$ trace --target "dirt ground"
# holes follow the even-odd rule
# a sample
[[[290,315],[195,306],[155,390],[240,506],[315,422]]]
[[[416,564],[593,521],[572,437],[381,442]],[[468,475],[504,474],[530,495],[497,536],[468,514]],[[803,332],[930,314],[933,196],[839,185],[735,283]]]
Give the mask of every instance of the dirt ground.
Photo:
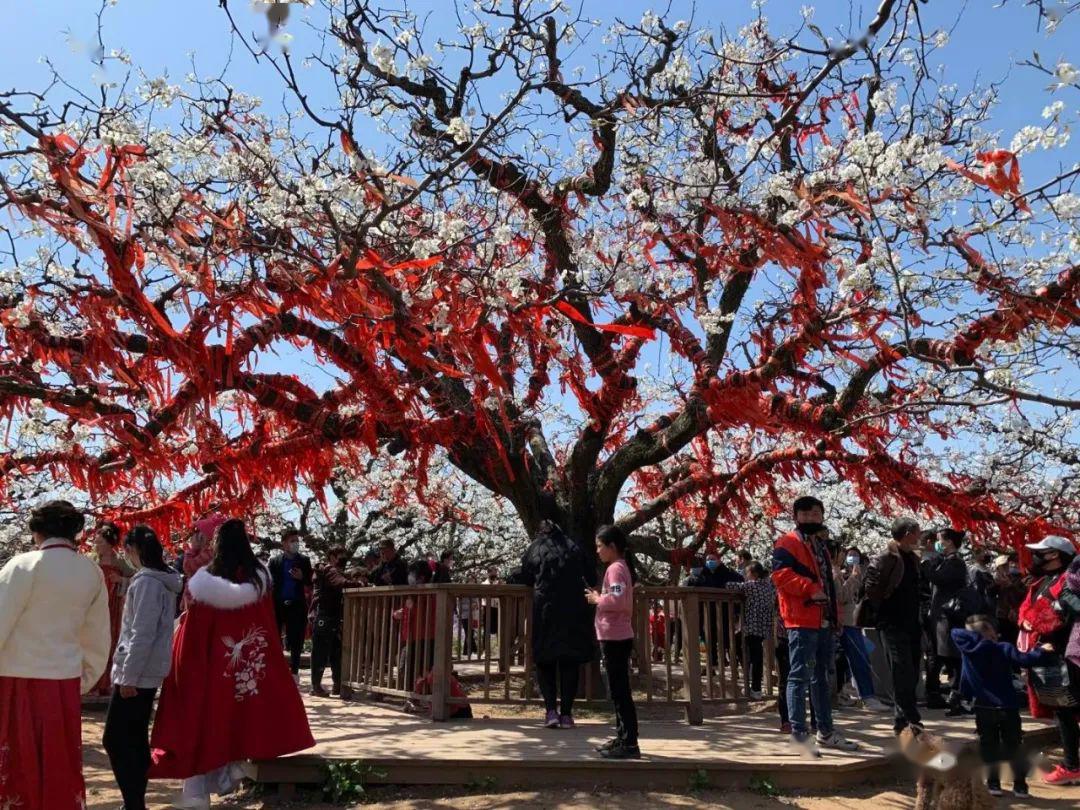
[[[684,795],[671,793],[634,791],[620,792],[574,790],[524,791],[493,793],[462,788],[411,788],[379,787],[370,789],[362,802],[347,806],[393,810],[505,810],[509,808],[585,810],[602,806],[607,810],[654,810],[658,808],[740,810],[778,810],[783,807],[804,810],[906,810],[913,807],[913,790],[904,784],[890,787],[871,787],[835,796],[786,794],[773,796],[756,793],[706,790]],[[107,758],[100,745],[103,717],[101,712],[84,713],[84,769],[87,785],[87,810],[120,810],[123,802],[116,788]],[[218,802],[213,806],[238,810],[271,810],[277,808],[303,808],[307,810],[339,810],[343,806],[325,803],[317,793],[303,794],[290,801],[250,792]],[[1000,805],[1019,810],[1042,808],[1076,809],[1080,806],[1080,787],[1052,789],[1044,786],[1035,778],[1032,783],[1033,798],[1022,803],[1005,797]],[[170,800],[179,795],[179,783],[152,782],[148,795],[148,807],[168,809]]]

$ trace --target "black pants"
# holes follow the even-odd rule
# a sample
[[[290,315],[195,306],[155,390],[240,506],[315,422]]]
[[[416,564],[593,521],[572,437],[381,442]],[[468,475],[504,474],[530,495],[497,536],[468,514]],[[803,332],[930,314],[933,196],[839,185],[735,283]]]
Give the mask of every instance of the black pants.
[[[910,725],[921,725],[921,717],[916,704],[916,693],[921,653],[921,634],[917,629],[907,630],[896,628],[881,629],[881,637],[892,678],[894,695],[894,729],[897,733]]]
[[[751,690],[756,692],[760,692],[762,687],[763,667],[763,643],[764,639],[760,636],[750,634],[746,634],[746,638],[750,667]]]
[[[633,639],[601,642],[603,658],[607,675],[610,696],[615,708],[616,730],[616,737],[626,745],[633,746],[638,744],[638,723],[636,709],[633,699],[630,681],[630,659],[634,644]]]
[[[107,752],[114,775],[122,796],[125,810],[146,810],[145,800],[151,756],[148,738],[150,720],[156,689],[139,689],[134,697],[124,698],[119,695],[119,687],[114,687],[107,714],[103,736],[103,746]]]
[[[578,687],[580,665],[577,661],[557,660],[556,661],[536,662],[536,672],[539,688],[548,712],[558,709],[560,714],[571,717]]]
[[[1064,751],[1063,764],[1066,769],[1073,770],[1080,768],[1080,719],[1080,711],[1074,708],[1058,709],[1055,716]]]
[[[290,662],[291,670],[294,675],[299,672],[307,625],[307,607],[303,599],[286,602],[276,602],[276,613],[279,634],[284,631],[286,648],[290,654]]]
[[[321,688],[324,671],[329,665],[334,689],[339,691],[341,684],[341,663],[342,647],[341,624],[339,619],[318,617],[313,630],[311,662],[311,675],[313,688]]]
[[[989,767],[989,781],[1000,782],[999,762],[1006,761],[1010,763],[1013,775],[1014,784],[1025,784],[1029,768],[1022,744],[1021,720],[1019,710],[982,707],[975,706],[976,729],[979,737],[980,753],[983,760]]]

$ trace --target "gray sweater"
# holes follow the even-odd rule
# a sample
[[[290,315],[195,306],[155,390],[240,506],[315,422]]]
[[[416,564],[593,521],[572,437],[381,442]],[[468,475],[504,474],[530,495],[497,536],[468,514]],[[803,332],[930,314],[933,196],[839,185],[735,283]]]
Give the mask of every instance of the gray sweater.
[[[142,568],[131,579],[125,601],[120,632],[114,654],[111,676],[113,685],[143,688],[158,688],[170,670],[174,622],[176,613],[177,597],[182,587],[180,574],[173,572]]]

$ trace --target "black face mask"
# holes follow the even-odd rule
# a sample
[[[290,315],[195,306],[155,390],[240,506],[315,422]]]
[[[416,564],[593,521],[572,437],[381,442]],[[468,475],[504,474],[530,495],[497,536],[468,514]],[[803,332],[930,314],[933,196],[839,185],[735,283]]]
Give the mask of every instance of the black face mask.
[[[824,528],[824,524],[816,522],[801,522],[796,524],[797,528],[804,537],[817,534],[819,532]]]
[[[1048,573],[1049,569],[1052,565],[1052,561],[1045,556],[1041,555],[1034,555],[1032,559],[1031,572],[1037,575]]]

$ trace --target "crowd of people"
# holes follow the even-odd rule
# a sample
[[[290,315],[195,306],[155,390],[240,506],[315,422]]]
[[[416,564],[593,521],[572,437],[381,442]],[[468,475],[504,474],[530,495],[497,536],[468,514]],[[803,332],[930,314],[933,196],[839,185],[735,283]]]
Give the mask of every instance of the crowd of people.
[[[889,545],[865,566],[858,548],[838,549],[824,524],[824,507],[818,499],[804,496],[793,504],[794,530],[777,540],[773,555],[773,573],[790,661],[786,692],[793,743],[812,757],[821,747],[853,748],[833,730],[829,669],[838,646],[846,651],[853,675],[860,668],[865,637],[859,628],[873,628],[884,648],[893,700],[894,731],[923,732],[917,689],[923,682],[926,708],[947,709],[948,716],[974,714],[983,757],[989,767],[987,784],[991,794],[1002,795],[999,762],[1011,762],[1014,795],[1027,796],[1028,765],[1022,742],[1020,707],[1024,696],[1033,717],[1056,719],[1064,758],[1043,777],[1048,784],[1080,785],[1080,558],[1072,541],[1053,535],[1025,547],[1030,557],[1026,578],[1015,554],[992,557],[984,550],[976,551],[969,566],[963,556],[966,534],[953,528],[924,531],[913,517],[900,517],[892,523]],[[811,728],[806,722],[806,694],[812,707]],[[833,571],[841,556],[849,573]]]
[[[86,806],[82,769],[81,696],[109,682],[111,690],[103,740],[126,810],[144,809],[148,779],[183,779],[183,793],[174,807],[209,808],[212,794],[232,793],[242,776],[241,761],[282,756],[314,745],[304,708],[281,647],[271,573],[255,556],[248,529],[240,519],[200,521],[189,549],[197,554],[172,566],[166,563],[163,545],[152,528],[137,524],[123,535],[110,523],[95,532],[98,560],[80,553],[78,540],[86,522],[83,514],[67,501],[50,501],[32,510],[28,524],[36,549],[13,557],[0,571],[0,806],[32,810],[76,810]],[[191,572],[184,582],[178,569]]]
[[[364,586],[420,586],[453,580],[454,553],[406,560],[389,539],[351,565],[349,550],[333,546],[317,565],[303,552],[301,533],[287,529],[274,556],[260,561],[244,521],[211,514],[195,522],[179,554],[171,558],[151,527],[101,523],[91,535],[92,557],[79,551],[85,516],[66,501],[51,501],[33,510],[28,525],[37,549],[12,558],[0,572],[0,807],[47,808],[79,807],[82,800],[80,694],[105,692],[110,697],[103,742],[127,810],[142,808],[149,778],[184,779],[179,807],[208,808],[211,795],[231,792],[240,778],[238,761],[288,754],[313,745],[298,688],[305,639],[311,638],[311,694],[340,694],[344,590]],[[895,519],[886,548],[872,557],[831,537],[820,500],[804,496],[793,503],[794,529],[777,539],[768,568],[741,549],[734,570],[714,551],[688,561],[681,585],[741,591],[742,604],[702,600],[700,650],[710,666],[746,664],[750,698],[761,698],[769,640],[775,641],[780,727],[801,753],[816,758],[822,749],[857,750],[833,725],[833,704],[844,700],[892,714],[895,733],[922,733],[922,706],[956,716],[973,714],[992,794],[1002,793],[999,763],[1010,763],[1013,793],[1026,796],[1029,764],[1024,752],[1020,708],[1026,702],[1033,717],[1055,718],[1064,750],[1063,760],[1044,777],[1052,785],[1080,784],[1080,558],[1072,541],[1052,535],[1026,547],[1023,565],[1016,554],[966,549],[966,533],[952,528],[925,530],[910,516]],[[543,521],[507,583],[532,587],[531,651],[548,729],[573,729],[580,668],[600,653],[615,714],[615,735],[597,751],[610,760],[642,756],[630,674],[635,645],[634,592],[638,580],[626,533],[610,525],[595,533],[595,561],[553,521]],[[409,689],[432,675],[434,612],[410,599],[395,614],[403,640],[401,672]],[[498,599],[485,602],[483,627],[470,599],[455,604],[466,658],[498,624]],[[653,653],[688,654],[681,619],[652,604],[648,627]],[[884,650],[884,669],[870,661],[875,647]],[[485,582],[501,581],[493,566]],[[330,668],[330,692],[322,681]]]

